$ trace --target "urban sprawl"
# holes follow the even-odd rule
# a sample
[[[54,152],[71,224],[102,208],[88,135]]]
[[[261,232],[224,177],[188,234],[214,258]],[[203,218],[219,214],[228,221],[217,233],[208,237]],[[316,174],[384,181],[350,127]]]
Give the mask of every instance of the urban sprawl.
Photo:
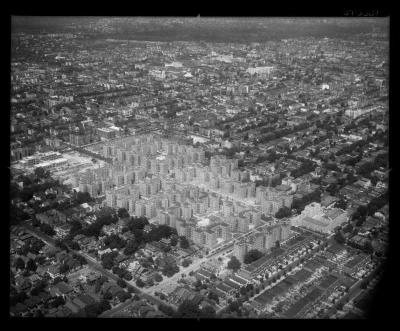
[[[67,33],[13,33],[11,58],[10,315],[16,317],[82,317],[309,318],[362,318],[367,315],[377,283],[382,275],[388,241],[388,37],[382,32],[355,34],[346,39],[309,37],[254,43],[221,43],[189,41],[152,42],[91,37],[77,30]],[[112,19],[95,19],[91,29],[106,34]]]

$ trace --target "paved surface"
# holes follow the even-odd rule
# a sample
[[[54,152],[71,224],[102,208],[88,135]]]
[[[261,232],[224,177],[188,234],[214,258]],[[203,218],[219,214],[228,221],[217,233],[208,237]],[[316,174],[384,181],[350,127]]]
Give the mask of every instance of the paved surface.
[[[150,294],[154,294],[156,292],[162,292],[169,293],[173,291],[177,286],[177,281],[182,278],[182,274],[186,274],[199,268],[201,264],[208,260],[209,259],[204,257],[204,258],[198,260],[187,267],[185,268],[181,266],[179,272],[170,277],[163,276],[163,280],[159,283],[156,285],[146,289],[143,289],[143,292]]]

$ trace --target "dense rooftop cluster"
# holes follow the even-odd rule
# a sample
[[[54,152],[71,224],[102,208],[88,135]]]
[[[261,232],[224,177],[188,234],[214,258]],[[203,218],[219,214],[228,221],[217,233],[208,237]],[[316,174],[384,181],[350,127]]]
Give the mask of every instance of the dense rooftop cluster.
[[[159,22],[165,31],[148,32],[147,25],[155,20],[138,18],[131,24],[124,18],[59,19],[52,32],[47,32],[52,19],[46,18],[29,32],[20,28],[27,21],[20,18],[12,36],[11,89],[10,289],[10,316],[61,317],[179,317],[326,318],[361,317],[368,313],[375,285],[381,277],[388,244],[388,39],[379,27],[366,33],[360,25],[344,37],[339,37],[349,27],[345,21],[337,24],[338,34],[327,37],[305,31],[312,28],[308,21],[301,24],[304,36],[280,38],[278,32],[272,40],[247,41],[231,38],[236,28],[217,24],[227,36],[225,42],[213,42],[201,20],[167,19]],[[178,31],[189,22],[191,27],[181,40],[169,40],[171,31]],[[137,39],[127,38],[132,28]],[[260,21],[257,30],[268,27]],[[147,32],[153,41],[143,40]]]

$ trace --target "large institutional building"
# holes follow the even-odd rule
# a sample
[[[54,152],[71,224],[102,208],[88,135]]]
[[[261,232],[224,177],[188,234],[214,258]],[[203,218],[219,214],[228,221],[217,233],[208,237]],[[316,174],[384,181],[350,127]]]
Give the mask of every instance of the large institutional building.
[[[48,170],[62,166],[68,165],[68,160],[63,157],[61,153],[55,152],[48,152],[44,153],[37,153],[34,155],[29,156],[20,161],[20,166],[24,168],[33,170],[37,168],[43,168],[44,170]]]
[[[329,233],[333,232],[336,227],[348,221],[349,218],[347,212],[341,209],[337,208],[324,208],[318,203],[314,202],[305,207],[305,208],[300,215],[292,219],[292,225],[304,227],[317,232],[325,233]]]

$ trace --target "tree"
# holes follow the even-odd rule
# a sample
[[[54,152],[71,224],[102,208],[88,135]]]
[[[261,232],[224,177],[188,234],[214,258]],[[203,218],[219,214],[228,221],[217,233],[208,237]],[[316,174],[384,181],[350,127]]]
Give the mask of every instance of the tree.
[[[116,252],[113,252],[109,253],[105,253],[101,258],[102,262],[102,266],[106,269],[110,270],[113,267],[114,263],[114,259],[117,253]]]
[[[126,218],[130,217],[129,212],[125,209],[127,208],[119,208],[118,211],[118,217],[122,219],[122,218]]]
[[[240,304],[236,301],[232,301],[234,302],[231,302],[228,306],[229,311],[232,312],[239,312],[240,310]]]
[[[186,259],[182,261],[182,266],[184,267],[188,267],[190,264],[190,260],[188,259]]]
[[[154,227],[148,232],[147,237],[147,241],[158,241],[162,239],[163,238],[168,238],[172,236],[172,235],[176,235],[176,229],[173,228],[167,225],[160,225],[156,227]]]
[[[213,292],[209,292],[208,297],[209,299],[214,301],[218,304],[219,303],[219,299],[218,295]]]
[[[19,292],[14,295],[10,296],[10,305],[12,306],[18,304],[16,303],[21,303],[28,298],[26,292]]]
[[[19,257],[15,260],[14,265],[14,266],[17,270],[18,269],[22,270],[25,269],[25,263],[23,259]]]
[[[254,289],[254,285],[250,283],[251,284],[246,285],[246,289],[248,292],[253,290]]]
[[[126,225],[130,231],[132,231],[136,229],[143,230],[144,227],[149,224],[148,219],[145,217],[131,217],[127,223],[126,224]]]
[[[26,242],[23,246],[17,249],[17,253],[20,255],[27,255],[30,251],[30,247],[28,243]]]
[[[189,248],[190,244],[189,246],[189,242],[186,237],[182,236],[180,238],[180,248],[185,249]]]
[[[241,265],[241,264],[238,259],[234,256],[233,255],[227,265],[227,268],[231,270],[236,271],[240,269]]]
[[[44,170],[44,168],[40,167],[39,167],[34,170],[34,175],[39,178],[41,179],[48,178],[50,174],[49,172]]]
[[[72,238],[79,234],[82,228],[82,226],[81,222],[74,220],[75,221],[71,222],[71,227],[69,232],[69,236]]]
[[[210,306],[205,306],[205,307],[201,309],[200,313],[200,317],[203,318],[215,318],[216,316],[216,312],[214,308]]]
[[[362,220],[363,223],[367,214],[367,207],[362,205],[358,207],[356,211],[352,216],[352,220],[359,219],[357,220]]]
[[[103,312],[111,309],[111,307],[110,303],[106,300],[101,300],[99,304],[99,312],[101,313]]]
[[[290,217],[291,216],[291,212],[290,208],[289,208],[285,206],[281,208],[280,208],[276,214],[275,215],[276,218],[281,219],[286,217]]]
[[[339,303],[336,308],[338,309],[336,310],[342,310],[344,305],[343,303]]]
[[[360,285],[361,290],[362,289],[366,289],[368,285],[368,281],[367,280],[363,280],[361,284]]]
[[[37,227],[40,226],[41,223],[40,222],[36,217],[37,216],[33,216],[32,219],[32,225],[33,227]]]
[[[341,232],[339,231],[334,235],[334,239],[335,239],[337,243],[341,244],[345,243],[345,239]]]
[[[154,278],[157,282],[161,282],[163,279],[163,277],[158,273],[156,273],[154,277]]]
[[[51,302],[50,306],[53,308],[57,307],[61,305],[65,304],[65,301],[63,297],[61,296],[56,296],[52,302]]]
[[[118,285],[123,288],[127,287],[126,286],[126,282],[122,279],[120,277],[117,281],[117,285]]]
[[[123,276],[127,271],[117,266],[115,266],[112,268],[112,272],[120,277],[120,278],[123,277]]]
[[[175,310],[170,306],[164,304],[160,304],[159,306],[158,304],[158,309],[166,315],[169,316],[173,316],[175,314]]]
[[[169,263],[165,265],[162,271],[163,275],[168,276],[166,277],[170,277],[172,276],[178,272],[179,272],[179,267],[175,264],[177,263]]]
[[[59,239],[58,238],[55,242],[55,246],[61,249],[62,250],[66,250],[67,252],[68,248],[66,244],[63,240]]]
[[[131,273],[127,272],[125,272],[123,276],[124,279],[128,281],[132,280],[133,277],[132,277]]]
[[[79,251],[81,249],[79,244],[75,241],[69,241],[67,245],[73,250]]]
[[[26,264],[26,269],[30,271],[35,271],[37,267],[37,266],[34,260],[30,259],[29,259]]]
[[[76,194],[75,201],[79,204],[81,204],[86,203],[91,201],[91,198],[89,193],[87,192],[79,192]]]
[[[43,312],[41,310],[37,310],[37,312],[36,310],[33,317],[36,318],[43,318],[44,316]]]
[[[110,292],[106,292],[103,297],[105,300],[111,300],[112,298],[112,294]]]
[[[199,306],[192,301],[188,300],[184,300],[179,306],[177,312],[179,317],[186,318],[194,318],[199,317],[200,313]]]
[[[38,254],[41,249],[45,246],[45,243],[43,241],[39,240],[33,240],[35,241],[31,242],[31,251],[35,253],[36,254]]]
[[[60,269],[60,273],[64,273],[68,272],[70,268],[69,267],[67,264],[63,263],[62,265],[61,263]]]
[[[357,220],[355,224],[358,228],[359,227],[362,226],[365,221],[365,217],[364,217],[357,219]]]
[[[40,231],[41,231],[46,234],[50,236],[56,235],[55,234],[55,232],[53,228],[49,225],[45,223],[42,223],[40,226]]]
[[[172,236],[170,240],[170,245],[174,247],[175,246],[177,245],[178,241],[177,237],[173,236]]]
[[[198,279],[194,284],[196,292],[197,291],[198,291],[202,288],[202,284],[201,280]]]
[[[131,294],[127,292],[123,291],[117,293],[117,296],[120,301],[120,302],[124,302],[128,299],[131,298]]]
[[[347,204],[345,200],[343,199],[338,200],[335,204],[335,207],[338,208],[345,210],[346,210],[347,206]]]
[[[87,317],[92,317],[90,318],[96,317],[101,313],[99,308],[99,304],[97,303],[92,303],[84,308],[84,311]]]
[[[138,250],[139,246],[139,245],[136,240],[129,240],[126,245],[124,250],[124,254],[127,255],[132,255]]]
[[[251,249],[244,257],[244,261],[242,261],[246,264],[249,264],[257,260],[263,256],[264,254],[261,252],[255,249]]]
[[[139,277],[136,281],[136,285],[141,288],[142,288],[146,285],[145,284]]]
[[[343,228],[343,232],[346,233],[351,233],[353,231],[354,227],[349,223]]]
[[[104,239],[104,244],[111,249],[117,248],[118,249],[122,249],[126,244],[125,240],[117,235],[118,234],[112,234],[110,235]]]
[[[96,280],[95,283],[95,293],[98,293],[100,290],[102,286],[106,281],[107,283],[107,278],[104,276],[102,276]]]
[[[372,254],[374,251],[373,247],[371,243],[372,242],[368,240],[366,241],[365,242],[363,248],[364,251],[368,254]]]

